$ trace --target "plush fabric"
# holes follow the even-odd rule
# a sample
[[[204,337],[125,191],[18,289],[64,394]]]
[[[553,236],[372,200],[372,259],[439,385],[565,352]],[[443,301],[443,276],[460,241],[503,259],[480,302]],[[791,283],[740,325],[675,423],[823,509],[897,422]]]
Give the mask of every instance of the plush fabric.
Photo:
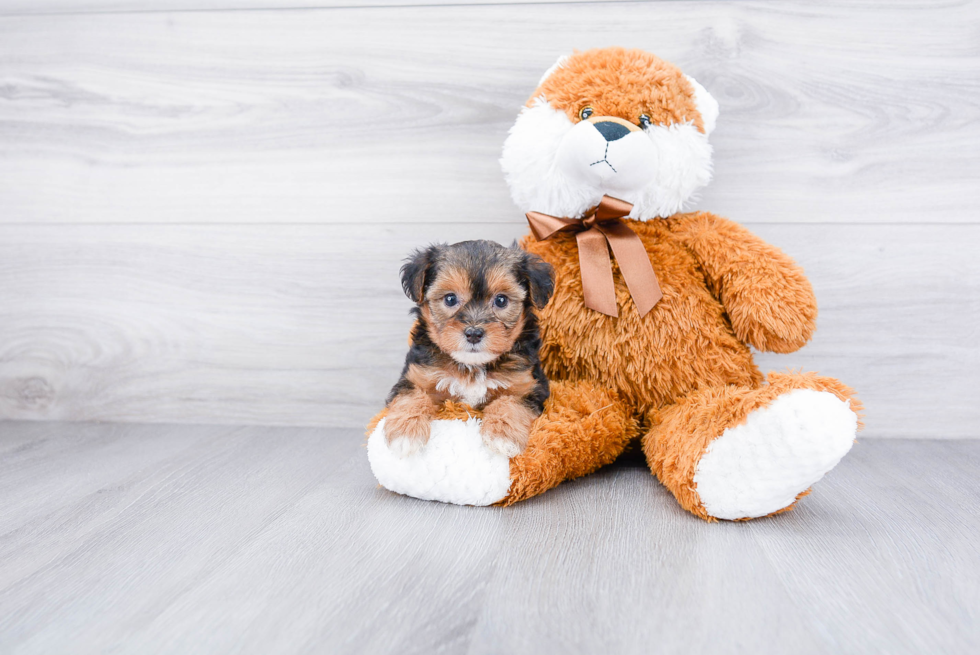
[[[861,407],[852,390],[837,380],[812,373],[771,373],[765,378],[754,363],[751,349],[788,354],[806,345],[816,328],[817,302],[804,271],[782,252],[735,223],[707,212],[682,212],[711,177],[711,148],[707,141],[720,110],[708,90],[673,65],[639,49],[607,48],[565,55],[546,72],[508,135],[500,162],[518,209],[583,219],[606,194],[634,204],[626,225],[639,236],[655,271],[664,298],[641,318],[613,259],[618,318],[585,308],[575,234],[563,232],[541,242],[527,235],[520,244],[555,268],[555,292],[539,315],[542,341],[541,360],[553,388],[543,414],[533,423],[527,450],[509,461],[510,484],[501,504],[521,501],[614,461],[637,438],[652,471],[685,509],[704,520],[745,520],[787,511],[845,456],[855,439]],[[473,430],[462,416],[457,422],[460,430]]]
[[[575,383],[556,382],[553,386],[543,414],[533,424],[527,449],[512,460],[493,452],[484,445],[480,431],[483,413],[464,404],[448,401],[439,408],[429,441],[420,452],[408,457],[401,457],[385,445],[384,432],[385,411],[380,412],[368,425],[368,454],[373,473],[383,487],[398,493],[424,499],[467,505],[511,504],[546,491],[567,478],[585,475],[615,460],[631,438],[638,435],[637,426],[613,393],[583,382]]]
[[[508,505],[544,492],[566,479],[583,476],[614,461],[623,451],[630,440],[638,435],[638,427],[636,419],[614,393],[608,389],[581,381],[572,383],[558,381],[552,384],[552,392],[543,415],[536,420],[532,426],[528,448],[519,456],[511,460],[511,473],[512,483],[509,495],[501,502]]]
[[[527,236],[521,244],[556,267],[556,288],[551,303],[541,312],[542,362],[550,379],[584,381],[618,393],[625,411],[644,427],[643,447],[652,469],[686,509],[703,518],[713,518],[699,497],[694,473],[711,441],[747,421],[753,410],[763,409],[787,391],[802,389],[825,392],[847,403],[843,409],[854,420],[836,420],[830,433],[816,426],[795,437],[798,447],[769,463],[782,463],[784,487],[793,490],[789,500],[781,507],[769,507],[764,498],[737,517],[727,510],[715,518],[751,518],[759,505],[771,513],[785,508],[843,457],[839,445],[828,446],[837,459],[817,457],[823,441],[835,444],[853,442],[860,406],[849,388],[835,380],[811,374],[770,374],[767,385],[754,363],[749,346],[776,352],[791,352],[805,344],[815,330],[816,302],[805,274],[786,255],[730,221],[700,211],[651,222],[628,221],[650,254],[664,297],[643,319],[636,311],[622,277],[613,265],[620,317],[609,317],[584,307],[576,246],[573,235],[562,235],[540,243]],[[793,434],[795,415],[784,425],[770,419],[766,447],[779,448],[779,440]],[[727,487],[733,495],[759,484],[755,468],[745,467],[742,488],[734,482]],[[578,476],[577,471],[555,467],[546,473],[553,478]],[[553,432],[575,429],[575,420],[547,426]]]
[[[638,314],[614,260],[613,269],[619,316],[611,317],[585,308],[575,234],[562,233],[542,242],[526,236],[520,244],[555,267],[556,288],[551,301],[540,313],[543,367],[551,380],[588,383],[596,405],[611,392],[630,426],[637,425],[651,470],[687,510],[702,518],[740,520],[786,511],[847,453],[858,429],[860,405],[852,390],[836,380],[811,373],[760,374],[749,348],[788,354],[807,344],[816,327],[817,303],[806,275],[788,256],[735,223],[707,212],[677,213],[710,178],[710,147],[706,141],[718,118],[718,105],[702,85],[653,55],[637,50],[613,48],[575,53],[561,59],[544,76],[509,134],[501,163],[519,209],[581,218],[607,194],[635,204],[627,222],[645,245],[664,297],[645,317]],[[607,116],[639,124],[657,156],[646,159],[608,142],[589,126]],[[545,470],[533,470],[534,479],[569,479],[606,462],[607,456],[569,465],[556,454]],[[580,414],[572,410],[564,417],[556,403],[533,429],[562,435],[579,429]],[[514,459],[512,500],[530,477]],[[634,148],[648,148],[636,133],[630,133]]]
[[[380,484],[392,491],[417,498],[464,505],[488,505],[501,501],[507,494],[511,484],[508,458],[485,447],[480,430],[480,421],[476,418],[432,421],[430,439],[419,452],[407,457],[400,457],[396,450],[387,447],[384,436],[384,417],[369,436],[367,446],[368,458],[373,472]]]
[[[805,388],[778,395],[770,402],[746,416],[745,421],[733,427],[726,427],[720,437],[710,442],[698,461],[691,487],[696,489],[700,505],[689,508],[703,518],[741,519],[765,516],[791,507],[801,495],[801,488],[807,489],[838,463],[852,446],[857,419],[848,402],[833,394]],[[754,390],[763,393],[770,389]]]
[[[753,518],[749,510],[736,517],[713,514],[706,508],[699,492],[699,482],[722,487],[722,481],[710,480],[712,473],[722,474],[734,504],[739,494],[769,483],[760,478],[759,471],[770,465],[767,474],[794,488],[786,503],[754,515],[762,516],[790,506],[797,497],[834,466],[849,449],[859,423],[855,411],[862,408],[850,389],[836,380],[811,373],[770,373],[766,385],[754,386],[727,385],[704,387],[677,402],[649,412],[646,423],[651,426],[642,439],[643,449],[652,470],[673,493],[684,508],[703,518]],[[735,474],[718,468],[700,469],[701,479],[696,478],[702,458],[721,437],[737,443],[727,449],[744,459]],[[792,411],[771,411],[778,402],[801,390],[809,393],[792,404]],[[740,430],[750,422],[755,433],[763,431],[762,437]],[[810,473],[814,463],[820,471]],[[741,474],[740,482],[732,477]]]

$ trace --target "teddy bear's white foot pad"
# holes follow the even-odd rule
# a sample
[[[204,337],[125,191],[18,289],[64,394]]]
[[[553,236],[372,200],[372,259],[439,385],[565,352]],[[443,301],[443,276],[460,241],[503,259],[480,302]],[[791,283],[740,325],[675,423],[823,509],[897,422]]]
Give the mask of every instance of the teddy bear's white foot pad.
[[[480,420],[473,418],[467,420],[436,420],[432,422],[430,439],[419,452],[402,458],[388,447],[384,434],[385,419],[381,420],[368,439],[368,458],[373,472],[379,483],[391,491],[421,499],[464,505],[488,506],[505,498],[511,486],[509,458],[487,448],[480,432]]]
[[[731,520],[764,516],[786,507],[836,465],[852,446],[857,430],[857,417],[848,404],[830,392],[800,389],[783,394],[768,405],[752,412],[744,424],[728,429],[708,446],[697,467],[694,480],[700,498],[708,514],[715,518]]]

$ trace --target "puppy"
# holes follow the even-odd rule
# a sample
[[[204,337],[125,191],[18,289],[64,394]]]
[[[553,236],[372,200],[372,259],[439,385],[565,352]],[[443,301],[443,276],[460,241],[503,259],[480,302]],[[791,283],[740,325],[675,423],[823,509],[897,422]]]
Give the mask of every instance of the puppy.
[[[447,245],[435,245],[413,252],[400,271],[405,294],[417,304],[412,313],[418,318],[411,334],[410,347],[402,374],[389,395],[385,432],[388,446],[401,457],[415,453],[427,443],[438,405],[449,398],[483,410],[481,433],[488,448],[511,458],[525,449],[532,420],[541,414],[550,389],[538,356],[540,341],[538,324],[533,308],[544,308],[553,290],[552,267],[536,256],[514,247],[508,249],[492,241],[480,240]]]

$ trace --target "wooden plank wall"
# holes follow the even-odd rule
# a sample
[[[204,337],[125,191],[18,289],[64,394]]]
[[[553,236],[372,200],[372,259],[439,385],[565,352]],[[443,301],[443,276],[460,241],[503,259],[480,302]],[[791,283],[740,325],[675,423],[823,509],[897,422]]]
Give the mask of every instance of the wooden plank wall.
[[[877,437],[976,437],[980,408],[980,356],[976,347],[980,317],[980,6],[975,2],[773,2],[435,3],[350,7],[341,3],[264,0],[10,0],[0,1],[0,418],[353,426],[361,424],[379,407],[404,355],[409,303],[398,290],[397,267],[408,249],[432,241],[486,237],[508,242],[526,231],[496,164],[506,131],[542,72],[564,51],[617,44],[646,48],[680,65],[715,94],[723,110],[715,135],[715,179],[696,206],[736,219],[793,255],[809,271],[822,307],[815,342],[793,356],[760,355],[764,368],[804,367],[837,376],[856,387],[867,404],[867,435]]]

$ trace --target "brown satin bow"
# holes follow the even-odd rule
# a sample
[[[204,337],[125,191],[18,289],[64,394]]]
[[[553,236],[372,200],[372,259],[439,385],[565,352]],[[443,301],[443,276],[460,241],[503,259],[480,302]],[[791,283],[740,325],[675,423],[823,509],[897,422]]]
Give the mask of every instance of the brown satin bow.
[[[605,195],[592,213],[583,219],[561,218],[533,211],[526,214],[532,232],[537,240],[545,240],[561,231],[576,231],[585,306],[615,318],[618,314],[609,248],[611,247],[640,316],[645,316],[663,296],[647,252],[638,235],[620,219],[629,215],[633,207],[630,203]]]

